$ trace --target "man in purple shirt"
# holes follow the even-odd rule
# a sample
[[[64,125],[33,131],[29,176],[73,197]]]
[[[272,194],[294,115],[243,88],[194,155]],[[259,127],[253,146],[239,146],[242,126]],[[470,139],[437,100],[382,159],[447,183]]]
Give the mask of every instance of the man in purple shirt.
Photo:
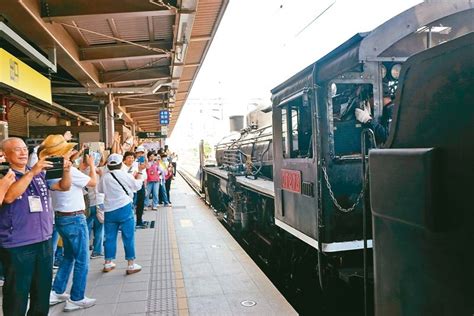
[[[50,209],[48,189],[43,169],[52,167],[52,163],[45,160],[45,158],[39,160],[31,169],[26,167],[28,160],[28,148],[20,138],[8,138],[0,143],[0,149],[4,151],[7,160],[16,177],[16,181],[12,184],[6,193],[0,211],[0,258],[4,266],[5,274],[5,283],[3,289],[3,315],[25,315],[28,303],[28,294],[30,298],[30,303],[28,315],[48,315],[49,307],[49,296],[52,280],[52,247],[51,240],[53,220],[52,210]],[[62,191],[69,190],[71,184],[71,180],[69,172],[71,164],[67,158],[65,160],[62,180],[53,185],[49,189]]]

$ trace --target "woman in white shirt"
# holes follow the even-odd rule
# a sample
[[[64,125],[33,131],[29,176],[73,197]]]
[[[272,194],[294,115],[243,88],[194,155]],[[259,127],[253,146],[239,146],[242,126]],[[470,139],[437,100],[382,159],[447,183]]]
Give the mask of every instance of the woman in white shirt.
[[[103,237],[104,233],[103,224],[103,220],[99,220],[98,212],[102,212],[104,205],[104,194],[98,192],[98,187],[97,186],[93,187],[85,187],[84,189],[89,201],[89,215],[86,220],[89,231],[89,239],[92,240],[92,247],[93,245],[92,253],[90,257],[91,259],[102,258],[104,257],[103,250]],[[107,167],[99,167],[99,164],[95,162],[97,176],[99,180],[103,173],[103,170]],[[80,169],[83,173],[88,174],[89,170],[88,166],[84,162],[83,158],[80,165]],[[95,155],[101,155],[93,151],[91,154],[95,159]]]
[[[105,256],[105,260],[103,272],[108,272],[114,269],[116,265],[113,261],[116,256],[117,237],[119,228],[121,229],[125,253],[125,258],[128,262],[126,273],[131,274],[141,271],[141,266],[135,263],[135,242],[134,238],[135,230],[135,223],[132,204],[133,198],[133,193],[140,189],[143,184],[143,180],[139,176],[137,180],[131,175],[121,169],[123,157],[119,154],[111,154],[107,160],[107,166],[108,172],[105,171],[99,182],[98,191],[104,194],[104,210],[105,214],[104,219],[104,226],[105,240],[104,244]],[[139,166],[139,175],[145,167]]]

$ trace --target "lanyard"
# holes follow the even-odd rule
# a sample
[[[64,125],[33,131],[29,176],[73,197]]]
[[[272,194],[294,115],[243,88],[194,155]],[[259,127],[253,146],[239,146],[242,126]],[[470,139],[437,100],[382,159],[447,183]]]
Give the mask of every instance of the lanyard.
[[[35,191],[39,191],[39,196],[41,199],[47,211],[49,210],[48,201],[48,189],[44,181],[41,177],[35,176],[31,182],[30,183],[27,190],[29,191],[28,194],[30,196],[38,196],[37,192]]]

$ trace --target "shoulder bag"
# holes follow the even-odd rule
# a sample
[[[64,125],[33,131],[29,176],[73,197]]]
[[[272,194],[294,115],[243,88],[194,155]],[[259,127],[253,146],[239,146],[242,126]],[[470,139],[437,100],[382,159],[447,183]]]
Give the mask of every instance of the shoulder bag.
[[[96,216],[98,221],[102,224],[104,223],[105,217],[104,211],[98,204],[96,207]]]
[[[114,174],[115,173],[111,172],[110,173],[112,176],[122,188],[127,195],[128,196],[130,196],[128,192],[125,188],[120,182]]]

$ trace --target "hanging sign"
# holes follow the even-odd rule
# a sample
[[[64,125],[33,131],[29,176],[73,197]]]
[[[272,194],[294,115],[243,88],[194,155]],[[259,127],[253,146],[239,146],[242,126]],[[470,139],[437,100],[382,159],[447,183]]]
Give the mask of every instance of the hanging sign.
[[[158,131],[154,131],[156,132],[139,132],[138,131],[137,136],[142,139],[145,138],[166,138],[166,135],[164,135],[160,132]]]
[[[159,113],[160,125],[167,125],[169,124],[169,120],[170,114],[168,110],[161,110]]]

